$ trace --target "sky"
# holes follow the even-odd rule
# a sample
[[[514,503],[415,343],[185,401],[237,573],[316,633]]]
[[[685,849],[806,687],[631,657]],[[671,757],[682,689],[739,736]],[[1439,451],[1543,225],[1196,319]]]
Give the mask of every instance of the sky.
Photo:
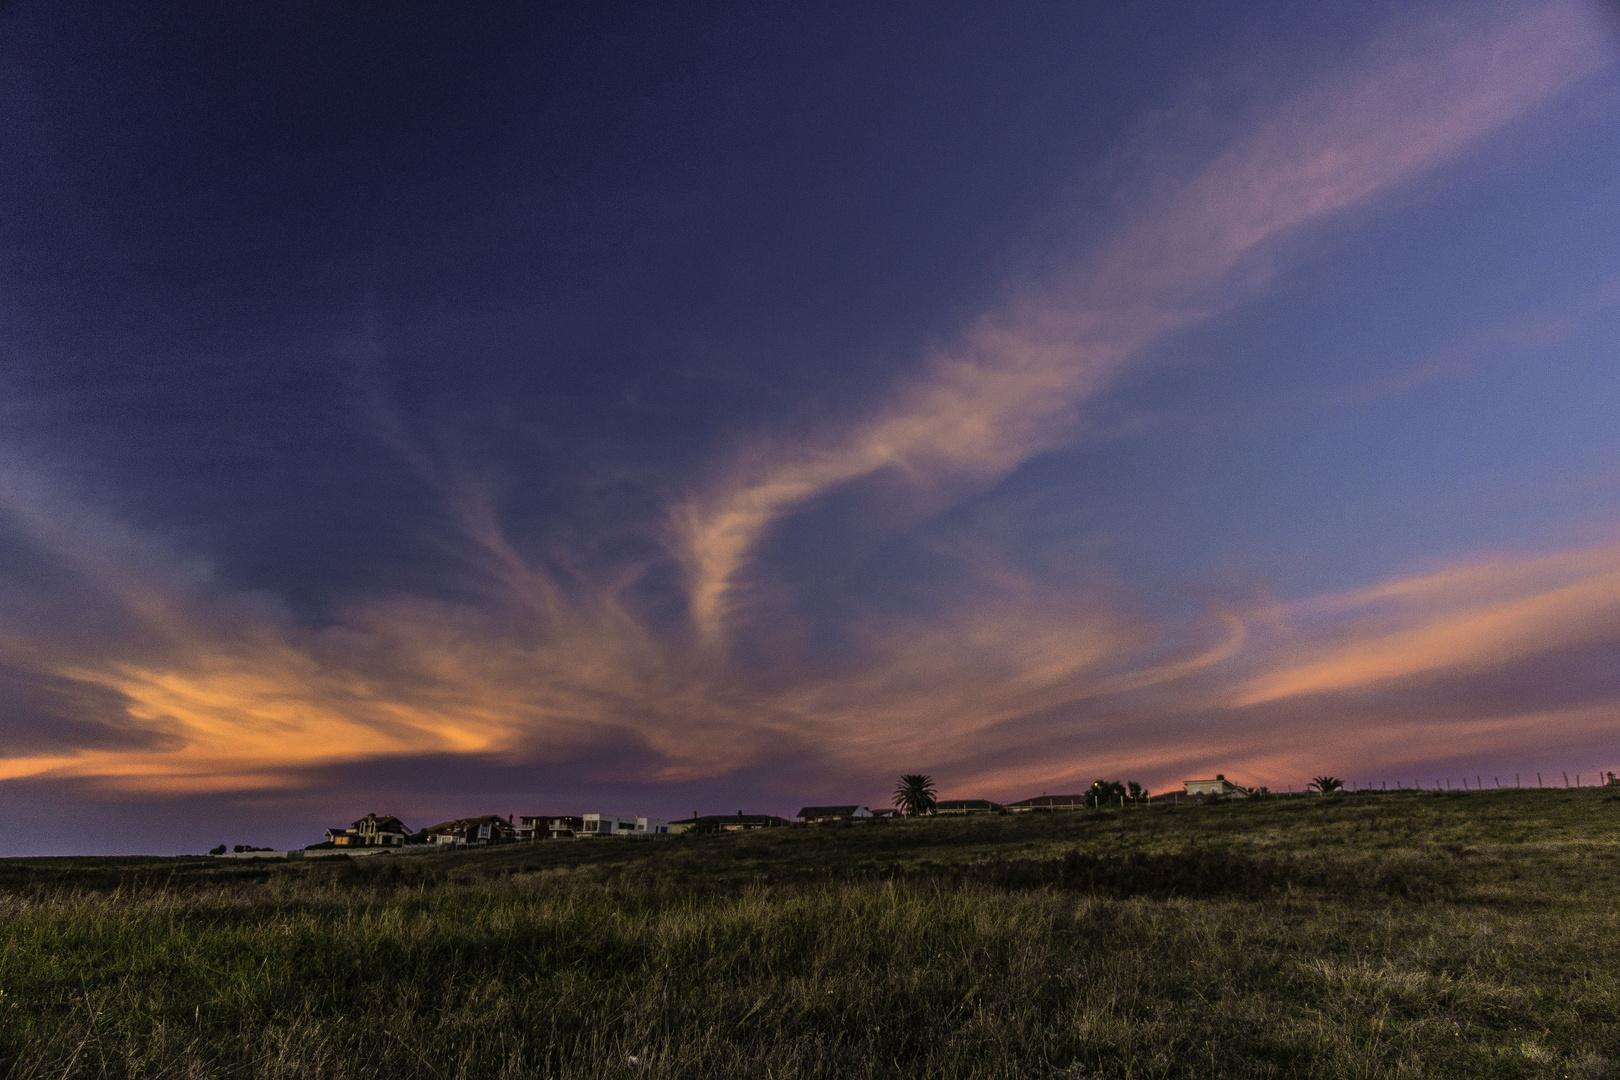
[[[374,810],[420,826],[469,813],[793,813],[805,803],[887,805],[899,773],[930,773],[943,796],[1011,800],[1128,778],[1159,792],[1210,774],[1285,791],[1326,772],[1365,785],[1556,783],[1620,766],[1620,13],[1589,0],[1428,3],[610,4],[453,7],[389,4],[62,5],[25,1],[0,8],[0,829],[0,854],[177,853],[228,843],[293,846]]]

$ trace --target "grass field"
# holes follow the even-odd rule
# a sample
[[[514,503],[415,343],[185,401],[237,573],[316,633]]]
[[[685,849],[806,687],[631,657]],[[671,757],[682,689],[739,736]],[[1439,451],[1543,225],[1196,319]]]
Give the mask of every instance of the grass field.
[[[281,863],[92,859],[0,860],[0,1076],[208,1077],[1596,1077],[1620,1074],[1620,799],[1605,789],[1321,797],[661,839],[560,842],[443,855]]]

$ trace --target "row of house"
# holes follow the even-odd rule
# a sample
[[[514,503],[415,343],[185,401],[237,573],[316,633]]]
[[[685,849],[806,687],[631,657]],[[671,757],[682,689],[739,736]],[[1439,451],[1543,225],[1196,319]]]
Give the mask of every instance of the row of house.
[[[1052,811],[1083,808],[1093,804],[1091,793],[1042,795],[1007,803],[983,799],[945,799],[936,801],[931,813],[946,816]],[[1222,773],[1213,779],[1184,781],[1182,791],[1142,797],[1151,801],[1186,799],[1248,798],[1253,791],[1227,780]],[[896,809],[872,809],[864,806],[844,805],[840,806],[806,806],[799,811],[799,820],[806,824],[823,824],[838,821],[854,821],[902,816]]]
[[[681,831],[662,819],[604,814],[503,816],[491,814],[446,821],[420,830],[412,830],[397,817],[372,813],[348,826],[327,828],[324,843],[335,847],[480,846],[528,840],[586,836],[625,835],[657,835]]]
[[[722,833],[900,817],[899,810],[850,804],[802,807],[796,820],[767,814],[697,815],[674,821],[642,816],[635,817],[610,814],[502,816],[491,814],[445,821],[421,830],[412,830],[398,817],[370,813],[350,825],[328,828],[321,846],[362,847],[480,846],[549,839],[616,837],[646,837],[687,833]],[[1004,804],[984,799],[937,800],[932,813],[943,816],[1050,811],[1089,806],[1088,795],[1042,795]],[[1180,796],[1202,798],[1246,798],[1251,792],[1218,774],[1215,779],[1186,781]]]
[[[767,814],[745,814],[740,811],[735,815],[694,815],[687,819],[672,821],[658,818],[597,813],[578,815],[531,815],[515,816],[484,815],[443,822],[420,830],[412,830],[396,816],[369,814],[350,825],[328,828],[321,846],[362,847],[480,846],[546,839],[655,836],[695,832],[726,832],[791,826],[797,823],[789,819]]]

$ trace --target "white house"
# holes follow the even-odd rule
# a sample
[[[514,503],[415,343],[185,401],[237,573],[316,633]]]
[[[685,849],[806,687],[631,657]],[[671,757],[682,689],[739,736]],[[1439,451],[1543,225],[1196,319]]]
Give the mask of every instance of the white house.
[[[1217,774],[1214,779],[1204,780],[1184,780],[1185,793],[1190,796],[1199,796],[1209,798],[1247,798],[1250,794],[1249,790],[1228,781],[1223,774]]]
[[[668,834],[670,830],[668,820],[644,817],[627,817],[609,814],[584,814],[582,836],[620,836]]]
[[[829,821],[860,819],[868,819],[874,816],[869,808],[856,805],[841,805],[837,806],[807,806],[800,809],[798,816],[802,822],[811,824]]]

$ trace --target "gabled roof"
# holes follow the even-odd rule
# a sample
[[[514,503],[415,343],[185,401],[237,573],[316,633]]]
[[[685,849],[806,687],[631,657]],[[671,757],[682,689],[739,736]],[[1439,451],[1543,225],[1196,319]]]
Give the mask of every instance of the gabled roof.
[[[718,815],[701,815],[670,822],[673,825],[793,825],[789,819],[769,814],[720,814]]]
[[[364,822],[375,821],[380,831],[390,831],[409,832],[408,827],[396,816],[369,814],[352,824],[350,828],[359,828]]]
[[[938,800],[935,804],[935,811],[980,809],[985,810],[1001,809],[1001,805],[988,800],[980,799],[958,799],[954,800]]]
[[[509,828],[513,827],[507,819],[499,815],[490,814],[480,816],[451,820],[420,830],[425,833],[432,833],[488,823],[496,823]]]
[[[1087,796],[1082,793],[1072,795],[1045,795],[1028,798],[1007,804],[1008,808],[1037,807],[1057,807],[1080,806],[1085,805]]]

